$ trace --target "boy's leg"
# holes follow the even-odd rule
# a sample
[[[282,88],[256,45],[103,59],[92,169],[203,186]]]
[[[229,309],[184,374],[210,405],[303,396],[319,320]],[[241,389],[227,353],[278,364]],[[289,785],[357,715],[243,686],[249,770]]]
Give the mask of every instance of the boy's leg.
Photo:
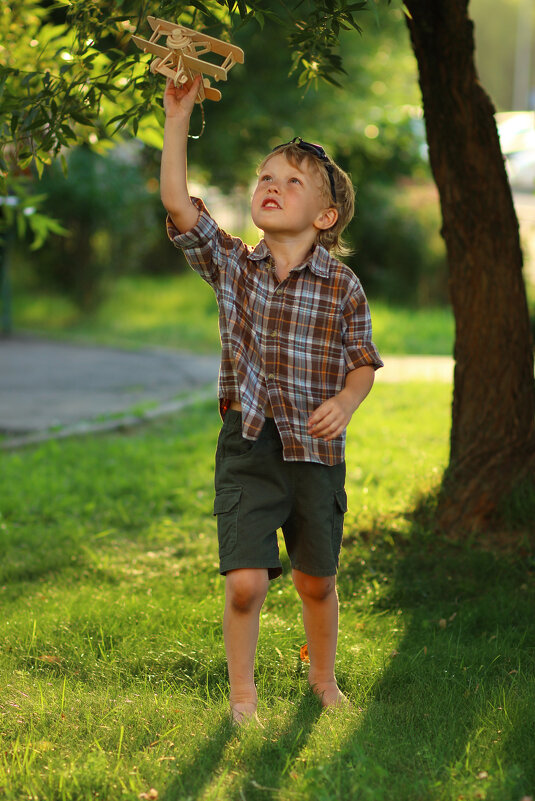
[[[292,577],[303,604],[303,621],[307,640],[310,665],[308,680],[311,687],[320,699],[324,707],[335,706],[348,702],[338,687],[334,673],[338,630],[338,600],[335,575],[326,577],[312,576],[293,568]]]
[[[257,704],[257,694],[254,679],[254,663],[259,630],[259,614],[267,593],[269,582],[267,569],[247,569],[230,570],[226,575],[225,606],[223,628],[230,684],[230,705],[234,722],[241,723],[243,719],[255,716]]]

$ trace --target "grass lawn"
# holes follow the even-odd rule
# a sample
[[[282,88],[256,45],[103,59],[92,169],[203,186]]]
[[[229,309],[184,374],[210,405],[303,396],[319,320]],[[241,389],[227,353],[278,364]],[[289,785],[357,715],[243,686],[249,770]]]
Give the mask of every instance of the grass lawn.
[[[442,384],[377,385],[350,427],[348,457],[348,491],[350,502],[339,582],[341,610],[338,675],[342,688],[353,700],[353,710],[324,714],[306,686],[306,667],[298,657],[304,634],[284,552],[285,575],[272,584],[263,612],[257,666],[260,716],[266,728],[231,729],[227,711],[227,682],[221,627],[223,580],[218,576],[212,498],[212,460],[219,423],[214,402],[129,433],[54,442],[4,455],[0,467],[0,607],[0,796],[8,801],[68,801],[155,798],[165,801],[343,800],[434,801],[468,799],[515,801],[535,794],[535,590],[533,554],[519,546],[517,553],[495,555],[478,547],[447,544],[412,526],[404,511],[435,485],[446,461],[450,388]]]
[[[118,279],[108,297],[93,315],[83,315],[64,297],[51,294],[29,293],[20,288],[14,289],[14,324],[16,329],[30,330],[50,336],[129,347],[160,346],[207,352],[218,350],[217,307],[212,290],[190,270],[174,276],[167,276],[156,279],[145,276]],[[380,351],[386,354],[414,354],[451,355],[453,348],[454,324],[450,308],[424,309],[392,308],[379,301],[371,304],[375,341]]]

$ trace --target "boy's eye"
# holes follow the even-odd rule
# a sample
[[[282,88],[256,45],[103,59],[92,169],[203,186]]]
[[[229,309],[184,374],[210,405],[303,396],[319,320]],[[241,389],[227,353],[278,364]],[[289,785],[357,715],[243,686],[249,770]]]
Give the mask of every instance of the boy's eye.
[[[267,174],[264,175],[260,177],[260,181],[263,182],[271,180],[271,176]]]
[[[296,177],[292,177],[290,180],[290,182],[299,184],[300,185],[302,183],[300,179]]]

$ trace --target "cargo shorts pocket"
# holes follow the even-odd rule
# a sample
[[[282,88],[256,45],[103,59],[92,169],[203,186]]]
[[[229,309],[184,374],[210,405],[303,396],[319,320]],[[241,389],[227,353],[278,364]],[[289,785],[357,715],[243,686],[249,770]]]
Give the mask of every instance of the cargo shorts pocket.
[[[347,496],[346,491],[343,489],[335,492],[334,499],[333,525],[332,538],[332,542],[334,555],[337,561],[340,551],[342,542],[343,532],[344,516],[347,511]]]
[[[237,527],[240,501],[242,493],[242,487],[236,486],[218,490],[215,497],[213,514],[217,517],[217,523],[219,550],[219,556],[222,557],[231,553],[236,544],[237,538]]]

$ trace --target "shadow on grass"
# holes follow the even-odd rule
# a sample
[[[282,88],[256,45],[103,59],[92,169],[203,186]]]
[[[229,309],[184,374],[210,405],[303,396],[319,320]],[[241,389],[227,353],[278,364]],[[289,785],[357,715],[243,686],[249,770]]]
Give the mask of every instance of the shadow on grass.
[[[213,775],[222,759],[227,745],[234,735],[234,731],[229,718],[225,717],[216,725],[212,734],[199,744],[192,759],[182,765],[180,772],[171,781],[161,796],[162,801],[181,801],[186,798],[191,799],[199,798],[205,787],[212,779]]]
[[[168,529],[159,535],[158,522],[179,521],[186,511],[195,514],[200,505],[197,492],[212,492],[213,482],[211,471],[213,450],[220,424],[215,403],[200,404],[186,413],[159,420],[126,433],[118,432],[100,437],[53,441],[20,452],[6,453],[3,457],[0,500],[0,585],[9,585],[10,596],[15,599],[36,585],[72,568],[78,572],[99,569],[107,551],[131,542],[142,547],[169,543]],[[95,577],[109,583],[114,583],[113,569]],[[191,492],[177,493],[177,486],[191,488]]]
[[[359,725],[347,738],[330,770],[330,792],[316,793],[316,798],[391,799],[482,798],[517,801],[535,788],[535,750],[533,734],[533,663],[535,636],[533,554],[503,556],[478,548],[417,536],[399,549],[388,546],[380,534],[370,549],[367,567],[362,567],[362,551],[347,563],[340,582],[342,594],[346,585],[369,580],[369,571],[386,579],[387,589],[379,593],[374,608],[377,614],[397,613],[407,624],[394,652],[384,654],[385,670],[360,703],[365,709]]]
[[[234,801],[257,801],[279,797],[279,791],[288,778],[307,743],[310,735],[321,714],[321,706],[311,692],[307,692],[299,701],[288,717],[283,728],[275,733],[268,727],[264,736],[252,742],[241,754],[241,765],[245,778],[234,785],[228,797]]]
[[[257,729],[246,725],[243,729],[232,726],[229,718],[223,719],[215,728],[212,734],[200,743],[192,759],[181,766],[180,773],[173,778],[161,797],[163,801],[194,801],[202,796],[208,785],[212,785],[212,797],[217,798],[217,783],[226,784],[223,797],[239,801],[270,798],[274,796],[299,753],[307,741],[310,733],[321,712],[319,705],[313,697],[307,696],[301,699],[282,731],[275,737],[269,734],[269,730]],[[247,778],[235,782],[227,777],[232,768],[240,766]],[[225,753],[229,747],[233,753]]]

